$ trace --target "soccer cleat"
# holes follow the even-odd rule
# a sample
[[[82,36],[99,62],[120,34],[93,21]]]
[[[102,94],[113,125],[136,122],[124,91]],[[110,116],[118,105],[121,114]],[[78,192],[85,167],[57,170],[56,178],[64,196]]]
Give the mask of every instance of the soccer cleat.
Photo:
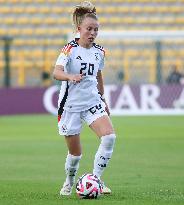
[[[111,194],[111,189],[106,186],[105,186],[104,182],[101,183],[102,187],[102,194]]]
[[[65,182],[63,185],[63,186],[60,191],[60,196],[68,196],[72,194],[72,189],[73,187],[69,184]]]

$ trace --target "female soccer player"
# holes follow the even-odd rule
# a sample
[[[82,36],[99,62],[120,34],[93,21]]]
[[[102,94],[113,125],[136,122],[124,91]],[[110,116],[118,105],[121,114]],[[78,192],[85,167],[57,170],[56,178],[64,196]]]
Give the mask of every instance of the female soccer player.
[[[109,117],[109,110],[104,97],[104,89],[101,69],[102,70],[104,66],[104,59],[105,53],[103,47],[93,43],[98,33],[99,25],[95,7],[89,2],[84,1],[81,5],[75,7],[73,14],[73,23],[77,32],[81,35],[80,36],[66,45],[62,50],[57,60],[53,74],[55,79],[62,81],[58,104],[59,107],[58,112],[58,120],[59,134],[65,136],[66,142],[68,149],[68,154],[66,158],[65,168],[66,174],[66,179],[60,192],[60,195],[71,195],[73,186],[75,181],[75,177],[79,167],[79,162],[82,155],[80,139],[80,135],[82,126],[82,121],[86,122],[101,140],[101,142],[95,156],[93,174],[100,178],[110,159],[111,158],[116,137]],[[102,193],[111,193],[111,190],[103,184]]]

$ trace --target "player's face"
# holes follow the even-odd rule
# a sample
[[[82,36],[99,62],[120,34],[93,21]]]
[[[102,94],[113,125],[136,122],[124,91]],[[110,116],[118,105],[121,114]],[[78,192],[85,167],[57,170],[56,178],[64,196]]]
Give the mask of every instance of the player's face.
[[[91,45],[94,41],[98,33],[99,25],[98,21],[90,17],[86,17],[83,21],[78,29],[79,29],[80,35],[80,39],[83,43],[87,45]]]

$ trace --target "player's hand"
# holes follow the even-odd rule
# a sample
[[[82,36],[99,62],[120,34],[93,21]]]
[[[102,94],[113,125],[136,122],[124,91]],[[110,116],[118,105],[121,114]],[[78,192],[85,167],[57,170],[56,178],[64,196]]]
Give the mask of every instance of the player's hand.
[[[74,83],[80,83],[83,78],[83,75],[85,74],[77,74],[73,75],[70,75],[69,80]]]

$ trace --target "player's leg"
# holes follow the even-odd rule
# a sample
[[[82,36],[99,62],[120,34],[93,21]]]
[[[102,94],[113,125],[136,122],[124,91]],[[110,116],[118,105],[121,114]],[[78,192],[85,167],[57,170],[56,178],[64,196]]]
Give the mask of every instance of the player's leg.
[[[70,136],[65,136],[66,143],[68,147],[68,151],[69,150],[67,155],[65,165],[66,179],[63,185],[63,187],[60,192],[60,195],[70,195],[72,192],[72,188],[75,182],[75,177],[79,168],[79,162],[81,158],[81,152],[80,135],[68,135]]]
[[[94,165],[93,174],[100,178],[104,170],[107,166],[110,159],[112,155],[116,136],[115,135],[113,127],[110,119],[104,109],[103,104],[102,105],[98,105],[94,107],[87,112],[85,116],[85,120],[93,131],[94,131],[101,141],[94,160]],[[104,186],[103,191],[103,193],[111,193],[110,189]]]
[[[59,132],[61,135],[65,135],[65,139],[68,149],[68,153],[66,157],[65,165],[66,179],[60,192],[60,195],[70,195],[72,192],[72,188],[74,184],[76,174],[79,168],[79,162],[81,158],[82,154],[80,141],[80,132],[82,127],[82,123],[80,117],[80,113],[69,113],[65,110],[58,124],[59,128]]]
[[[116,137],[113,129],[112,124],[108,116],[105,115],[101,117],[96,119],[95,121],[91,123],[90,128],[99,136],[101,141],[99,147],[95,156],[94,164],[94,168],[93,172],[96,176],[100,178],[104,170],[107,166],[109,161],[111,158]]]
[[[65,138],[69,152],[68,150],[68,154],[66,158],[65,167],[65,171],[67,176],[66,180],[67,184],[68,182],[72,187],[75,181],[75,177],[77,172],[79,168],[79,162],[81,158],[82,155],[80,139],[80,135],[73,135],[71,136],[65,136]]]

